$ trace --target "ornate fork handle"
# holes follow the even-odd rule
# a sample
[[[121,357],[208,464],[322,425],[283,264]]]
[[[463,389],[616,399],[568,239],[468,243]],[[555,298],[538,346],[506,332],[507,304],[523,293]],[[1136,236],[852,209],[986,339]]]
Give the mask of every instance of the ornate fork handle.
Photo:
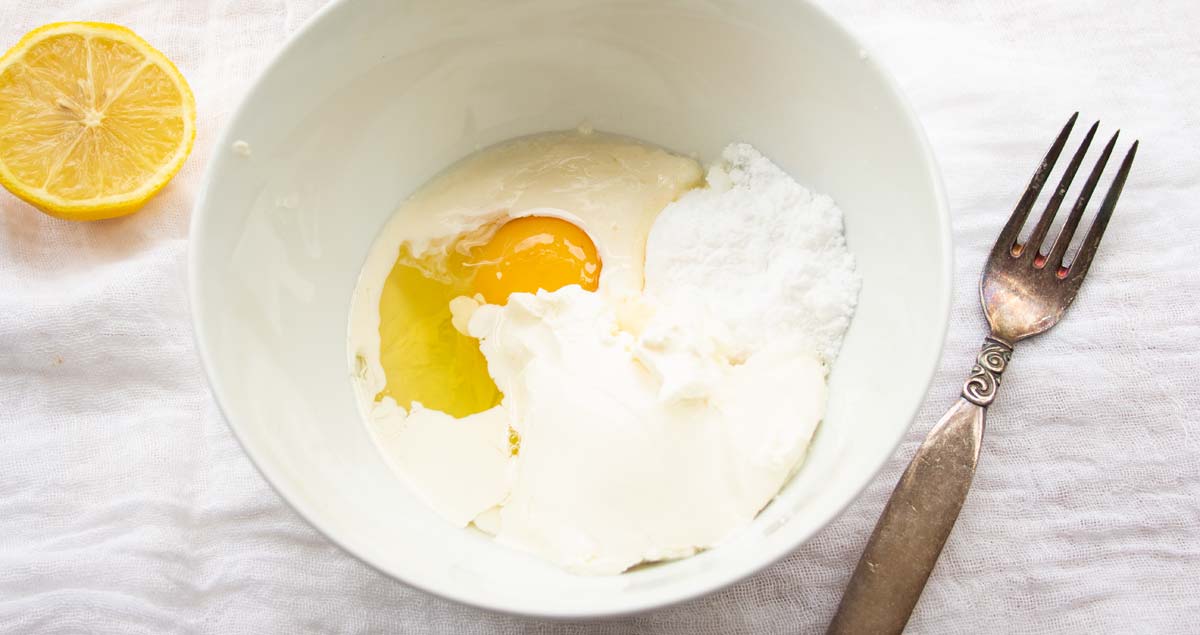
[[[1001,376],[1011,358],[1013,346],[994,336],[988,336],[961,391],[962,396],[933,428],[906,469],[881,516],[847,587],[841,604],[828,630],[831,634],[894,633],[902,632],[960,512],[973,477],[981,445],[987,406],[991,404],[998,390]]]
[[[999,339],[989,336],[985,341],[970,375],[963,388],[962,395],[965,399],[981,407],[985,408],[990,405],[994,398],[1000,383],[1000,378],[1011,358],[1013,347]]]

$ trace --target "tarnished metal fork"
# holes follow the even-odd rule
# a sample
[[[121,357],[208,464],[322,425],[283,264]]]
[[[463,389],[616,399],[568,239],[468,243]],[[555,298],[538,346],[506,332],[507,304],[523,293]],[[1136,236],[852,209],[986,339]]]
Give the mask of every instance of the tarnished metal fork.
[[[1108,142],[1052,244],[1043,255],[1041,247],[1097,131],[1098,122],[1091,127],[1025,242],[1018,237],[1077,120],[1078,113],[1072,116],[1051,147],[991,251],[980,282],[981,302],[991,330],[957,401],[929,433],[899,481],[870,538],[827,632],[835,634],[877,634],[902,632],[960,512],[974,474],[982,441],[986,410],[994,398],[1016,342],[1045,331],[1057,324],[1075,297],[1091,265],[1129,173],[1139,143],[1131,145],[1072,263],[1064,259],[1081,219],[1116,144],[1117,134]]]

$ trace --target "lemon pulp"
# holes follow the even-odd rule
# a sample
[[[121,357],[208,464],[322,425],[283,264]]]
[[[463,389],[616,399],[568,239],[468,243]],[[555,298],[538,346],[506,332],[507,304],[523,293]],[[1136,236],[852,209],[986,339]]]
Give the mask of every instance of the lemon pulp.
[[[158,191],[178,172],[191,149],[195,131],[195,104],[187,83],[172,63],[133,32],[115,25],[86,22],[51,24],[32,31],[0,59],[0,185],[46,213],[70,220],[91,220],[114,217],[134,211]]]

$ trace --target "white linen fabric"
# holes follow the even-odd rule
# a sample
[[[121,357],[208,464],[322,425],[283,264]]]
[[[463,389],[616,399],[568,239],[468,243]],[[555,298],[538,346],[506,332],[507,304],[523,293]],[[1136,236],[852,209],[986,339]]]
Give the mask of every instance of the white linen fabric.
[[[200,175],[221,127],[253,76],[323,0],[0,0],[0,50],[46,21],[86,19],[126,23],[175,60],[195,89],[200,116],[196,150],[177,179],[139,215],[109,222],[74,224],[51,219],[0,191],[0,632],[142,632],[264,633],[269,632],[543,633],[547,634],[821,632],[895,481],[925,433],[955,397],[984,334],[975,287],[985,253],[1055,131],[1076,108],[1143,141],[1137,163],[1097,261],[1068,318],[1049,335],[1020,345],[994,408],[974,489],[910,625],[912,633],[1193,633],[1200,629],[1200,320],[1200,129],[1196,115],[1200,101],[1200,4],[1188,0],[1136,3],[1114,0],[911,1],[850,0],[822,3],[862,37],[911,98],[943,168],[953,212],[956,262],[955,305],[943,365],[907,440],[866,493],[837,520],[785,560],[727,590],[684,605],[625,619],[586,624],[529,621],[457,606],[394,582],[340,551],[299,518],[261,479],[219,416],[194,353],[185,286],[187,227]]]

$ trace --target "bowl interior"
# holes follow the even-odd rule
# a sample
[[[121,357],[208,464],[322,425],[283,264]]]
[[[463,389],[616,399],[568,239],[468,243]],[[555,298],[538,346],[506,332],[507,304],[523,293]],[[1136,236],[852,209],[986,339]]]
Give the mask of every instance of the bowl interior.
[[[893,451],[923,397],[940,353],[950,303],[949,226],[939,178],[918,125],[884,73],[826,15],[804,3],[537,0],[524,2],[348,0],[326,9],[289,44],[251,91],[216,150],[193,221],[191,267],[193,309],[200,352],[222,409],[249,454],[278,491],[314,525],[355,555],[403,581],[457,600],[500,610],[544,616],[579,617],[629,612],[689,598],[745,576],[784,555],[823,526],[856,496]],[[383,463],[359,416],[350,381],[345,340],[349,303],[361,264],[378,230],[406,196],[438,171],[480,147],[522,134],[573,127],[585,121],[601,130],[626,134],[710,161],[731,140],[751,142],[801,182],[834,197],[846,214],[847,236],[864,280],[859,309],[832,375],[830,408],[802,471],[746,531],[728,544],[696,557],[606,578],[576,577],[528,556],[498,547],[480,534],[451,529],[408,491]],[[235,140],[249,143],[250,156],[232,150]]]

